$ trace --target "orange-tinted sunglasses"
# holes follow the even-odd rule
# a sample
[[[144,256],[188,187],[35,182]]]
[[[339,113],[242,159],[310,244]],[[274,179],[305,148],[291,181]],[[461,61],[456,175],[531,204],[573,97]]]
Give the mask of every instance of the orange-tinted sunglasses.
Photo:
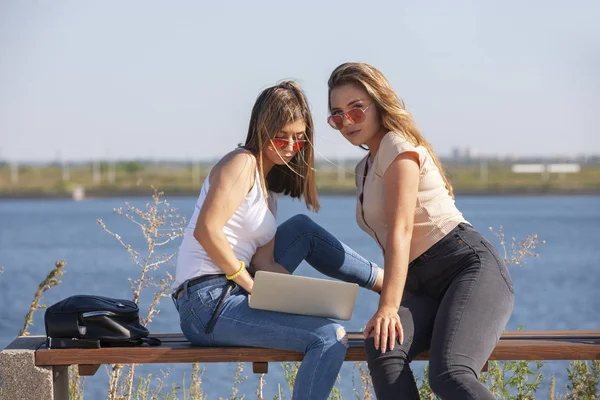
[[[353,108],[343,113],[338,114],[330,115],[327,120],[328,123],[333,129],[340,130],[344,127],[344,117],[351,121],[353,123],[359,123],[363,122],[366,118],[366,112],[372,104],[363,109],[359,108]]]
[[[281,138],[272,138],[271,140],[273,145],[276,149],[281,150],[285,148],[289,145],[290,142],[292,142],[292,149],[295,153],[296,152],[303,148],[304,144],[308,141],[306,140],[300,140]]]

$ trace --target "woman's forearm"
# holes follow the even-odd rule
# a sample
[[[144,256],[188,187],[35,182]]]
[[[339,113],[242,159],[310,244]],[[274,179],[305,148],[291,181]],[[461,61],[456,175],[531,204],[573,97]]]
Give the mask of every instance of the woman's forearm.
[[[240,260],[237,259],[222,229],[211,229],[204,227],[197,227],[193,235],[197,239],[208,255],[219,268],[227,275],[233,275],[240,270],[241,265]],[[253,286],[253,280],[251,275],[247,271],[245,267],[238,276],[233,280],[250,293]]]
[[[403,294],[407,275],[411,235],[406,234],[394,237],[390,236],[387,241],[384,262],[384,269],[385,271],[383,285],[380,298],[379,307],[390,307],[395,309],[399,309]]]

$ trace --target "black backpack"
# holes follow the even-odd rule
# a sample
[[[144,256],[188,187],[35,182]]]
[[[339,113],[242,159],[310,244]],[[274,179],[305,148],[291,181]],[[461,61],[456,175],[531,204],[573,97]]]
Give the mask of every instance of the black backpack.
[[[48,348],[95,348],[106,347],[139,346],[145,343],[152,345],[160,345],[160,340],[148,337],[149,333],[148,329],[140,324],[138,307],[133,301],[90,295],[75,295],[60,301],[48,308],[45,313],[45,325]]]

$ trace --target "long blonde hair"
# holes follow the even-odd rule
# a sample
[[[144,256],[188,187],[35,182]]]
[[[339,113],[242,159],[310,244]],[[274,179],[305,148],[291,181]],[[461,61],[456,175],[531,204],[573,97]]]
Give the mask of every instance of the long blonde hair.
[[[299,85],[292,81],[283,81],[278,84],[264,90],[258,97],[252,109],[246,141],[243,147],[252,153],[256,158],[260,166],[259,170],[260,178],[267,190],[297,198],[304,198],[306,206],[316,212],[319,208],[318,194],[315,181],[314,164],[314,132],[312,115],[305,95]],[[309,142],[285,165],[275,165],[265,177],[262,168],[262,151],[275,135],[288,124],[302,119],[306,124],[305,133],[305,139]]]
[[[376,68],[366,63],[344,63],[336,68],[332,73],[328,81],[329,98],[328,103],[331,111],[331,93],[334,88],[347,84],[355,84],[365,89],[369,95],[373,99],[380,114],[383,127],[389,132],[396,132],[402,134],[412,145],[425,147],[431,156],[441,175],[450,196],[454,197],[452,187],[444,172],[442,165],[429,142],[423,136],[417,127],[411,115],[406,109],[403,101],[399,97],[383,74]]]

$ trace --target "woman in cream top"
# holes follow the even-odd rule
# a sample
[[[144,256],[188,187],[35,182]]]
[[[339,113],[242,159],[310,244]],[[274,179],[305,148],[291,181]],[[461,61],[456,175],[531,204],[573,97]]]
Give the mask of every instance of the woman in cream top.
[[[385,253],[385,242],[381,238],[387,237],[387,225],[384,200],[384,173],[400,153],[413,152],[418,159],[419,169],[419,179],[410,249],[409,262],[415,259],[444,237],[461,222],[466,222],[462,215],[455,205],[455,201],[446,188],[445,183],[436,164],[424,146],[413,146],[401,133],[389,132],[383,137],[378,151],[372,159],[367,154],[356,167],[356,181],[359,197],[356,216],[359,226],[376,240]],[[360,196],[363,192],[368,192],[370,196],[365,196],[361,203]]]
[[[493,246],[466,221],[455,205],[452,188],[434,151],[418,130],[411,116],[382,73],[372,66],[362,63],[345,63],[336,68],[329,78],[329,124],[336,129],[352,144],[370,150],[356,167],[357,201],[357,222],[377,243],[383,251],[385,271],[378,309],[365,327],[367,359],[377,399],[420,399],[409,363],[421,352],[429,350],[429,383],[434,393],[442,399],[494,399],[492,393],[478,380],[480,372],[496,344],[512,312],[514,297],[512,283],[506,267]]]

